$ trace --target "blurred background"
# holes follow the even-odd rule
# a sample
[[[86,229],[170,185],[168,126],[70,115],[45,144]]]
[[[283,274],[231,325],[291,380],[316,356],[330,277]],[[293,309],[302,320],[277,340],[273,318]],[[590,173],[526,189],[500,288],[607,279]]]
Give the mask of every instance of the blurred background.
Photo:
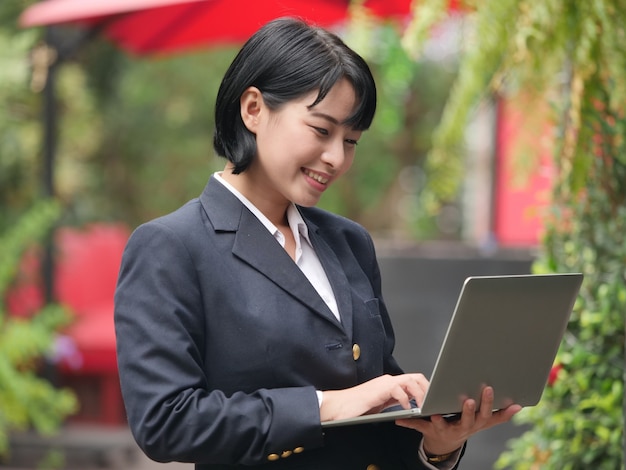
[[[487,51],[486,37],[503,38],[507,28],[533,16],[511,4],[501,12],[494,2],[388,1],[229,2],[214,0],[93,1],[61,0],[6,0],[0,3],[0,235],[0,293],[2,297],[0,343],[7,367],[0,367],[0,443],[0,462],[8,468],[192,468],[182,464],[156,464],[142,457],[127,429],[117,379],[112,312],[113,295],[122,249],[135,226],[171,211],[200,194],[210,174],[225,165],[212,151],[214,99],[222,76],[244,40],[269,18],[295,14],[332,29],[367,60],[377,81],[380,102],[374,124],[360,141],[354,166],[324,196],[319,206],[362,223],[373,235],[380,258],[385,296],[397,333],[397,357],[405,369],[430,372],[462,282],[468,275],[529,273],[534,270],[584,270],[589,265],[559,262],[559,254],[583,217],[570,207],[582,203],[578,195],[593,167],[577,165],[579,177],[563,176],[565,162],[579,162],[555,134],[553,103],[520,79],[505,82],[500,72],[504,60],[480,63],[471,50]],[[583,246],[603,246],[616,263],[616,290],[610,292],[614,344],[607,355],[623,360],[624,244],[609,245],[621,230],[624,187],[617,185],[614,216],[603,217],[617,222],[604,239]],[[532,425],[521,422],[483,433],[472,440],[463,468],[491,469],[511,438],[518,437]],[[624,438],[618,428],[597,457],[614,466]],[[623,112],[608,118],[611,135],[621,135],[610,158],[623,150]],[[623,363],[607,372],[622,387],[610,393],[623,396]],[[474,89],[473,101],[459,105],[458,88]],[[619,181],[624,161],[616,157],[609,167]],[[452,97],[460,116],[452,127],[448,111]],[[448,148],[443,145],[442,128],[454,135]],[[474,57],[474,75],[467,74],[467,56]],[[567,68],[560,62],[561,84],[568,81]],[[616,5],[618,18],[624,6],[608,0],[597,4]],[[610,85],[621,91],[623,73]],[[542,48],[528,40],[530,55]],[[585,115],[565,113],[571,123]],[[613,31],[616,38],[625,36],[619,27]],[[601,63],[599,51],[589,62]],[[449,158],[438,159],[444,147]],[[597,256],[590,264],[600,270]],[[510,57],[503,45],[500,57]]]

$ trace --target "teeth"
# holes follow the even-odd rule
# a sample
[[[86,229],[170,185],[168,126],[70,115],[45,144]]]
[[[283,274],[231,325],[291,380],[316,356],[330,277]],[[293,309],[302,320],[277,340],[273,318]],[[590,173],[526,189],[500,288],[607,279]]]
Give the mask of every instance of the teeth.
[[[305,174],[316,181],[322,184],[326,184],[328,182],[328,178],[325,178],[318,174],[314,173],[310,171],[305,171]]]

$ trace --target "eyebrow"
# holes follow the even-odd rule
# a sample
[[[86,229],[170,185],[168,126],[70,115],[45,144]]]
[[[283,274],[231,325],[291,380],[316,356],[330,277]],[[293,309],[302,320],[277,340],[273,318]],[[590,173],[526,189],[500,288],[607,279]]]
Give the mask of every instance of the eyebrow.
[[[311,115],[315,117],[319,117],[324,119],[336,125],[343,125],[343,123],[341,123],[335,118],[334,117],[324,113],[316,111],[311,111]]]

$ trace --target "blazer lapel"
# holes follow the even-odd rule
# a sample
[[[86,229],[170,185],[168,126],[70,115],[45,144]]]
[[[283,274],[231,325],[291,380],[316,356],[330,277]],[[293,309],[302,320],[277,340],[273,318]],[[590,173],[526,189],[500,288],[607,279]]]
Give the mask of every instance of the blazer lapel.
[[[339,261],[335,253],[327,243],[323,236],[319,235],[319,230],[316,225],[305,219],[309,229],[309,237],[324,269],[328,278],[334,293],[344,330],[350,335],[352,331],[352,325],[353,319],[352,310],[351,288],[344,270]]]
[[[276,240],[256,217],[225,187],[211,177],[201,197],[202,204],[215,230],[225,232],[234,232],[234,240],[232,248],[232,253],[263,274],[297,300],[303,303],[318,314],[337,325],[341,325],[306,277]]]

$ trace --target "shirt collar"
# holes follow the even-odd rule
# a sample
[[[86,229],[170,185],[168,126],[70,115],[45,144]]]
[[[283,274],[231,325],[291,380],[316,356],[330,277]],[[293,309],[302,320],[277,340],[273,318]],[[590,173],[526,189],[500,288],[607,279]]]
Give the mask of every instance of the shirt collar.
[[[221,172],[215,172],[214,177],[232,193],[252,212],[274,237],[284,242],[282,235],[276,226],[248,199],[232,185],[221,176]],[[308,231],[308,227],[294,203],[290,203],[287,212],[287,217],[288,223],[296,238],[296,242],[299,246],[298,238],[301,237],[311,244]]]

